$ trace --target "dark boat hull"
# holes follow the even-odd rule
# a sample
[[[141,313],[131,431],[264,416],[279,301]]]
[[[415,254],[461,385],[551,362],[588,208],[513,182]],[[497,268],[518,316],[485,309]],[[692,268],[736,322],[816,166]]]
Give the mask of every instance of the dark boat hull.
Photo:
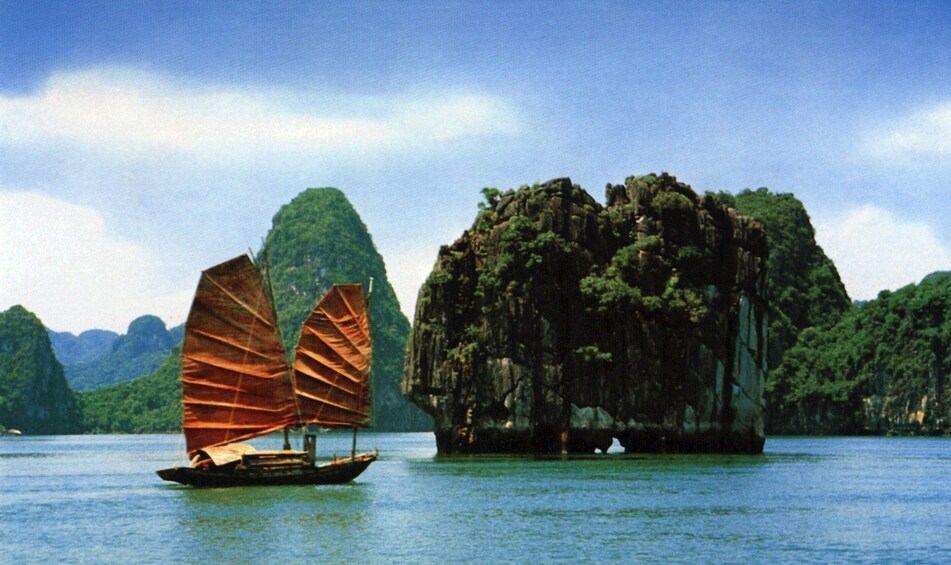
[[[343,484],[351,481],[361,474],[377,457],[377,453],[361,453],[352,458],[340,459],[320,465],[303,464],[283,467],[279,469],[251,469],[240,466],[212,467],[207,469],[187,467],[176,467],[157,471],[158,476],[165,480],[195,487],[222,487],[243,486]]]

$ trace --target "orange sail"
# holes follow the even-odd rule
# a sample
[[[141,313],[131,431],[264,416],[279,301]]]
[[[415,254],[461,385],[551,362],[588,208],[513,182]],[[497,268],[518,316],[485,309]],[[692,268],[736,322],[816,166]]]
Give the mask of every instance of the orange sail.
[[[370,385],[371,343],[367,307],[361,284],[335,285],[318,303],[302,327],[293,368],[298,408],[302,422],[331,428],[367,426],[370,418]]]
[[[240,256],[203,272],[186,325],[182,358],[183,425],[188,454],[206,447],[226,444],[263,435],[299,423],[289,370],[278,327],[275,309],[257,268],[247,256]]]

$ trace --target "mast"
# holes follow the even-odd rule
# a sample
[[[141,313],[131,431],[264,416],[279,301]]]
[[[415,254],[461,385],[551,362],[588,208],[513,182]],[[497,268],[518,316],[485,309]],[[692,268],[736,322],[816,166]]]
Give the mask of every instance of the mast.
[[[366,297],[366,310],[368,314],[371,310],[371,302],[373,287],[373,277],[369,277],[368,289]],[[371,395],[370,398],[369,406],[372,411],[372,386],[369,386],[370,373],[372,370],[372,349],[371,349],[367,376],[368,384],[368,393]],[[353,430],[353,436],[351,458],[354,461],[356,456],[357,436],[358,427],[354,425]],[[370,324],[367,325],[368,336],[372,342],[372,329]]]
[[[261,251],[261,259],[262,265],[260,270],[263,272],[263,278],[266,283],[266,287],[268,298],[275,313],[277,309],[274,297],[273,287],[270,272],[266,243],[265,239],[262,236]],[[283,430],[283,449],[287,451],[291,450],[291,444],[289,434],[289,426],[285,426]],[[291,387],[291,391],[296,391],[295,375],[288,366],[288,371]],[[301,421],[301,413],[296,394],[291,394],[294,400],[297,417],[297,422]],[[276,324],[278,337],[283,345],[284,343],[279,324]]]

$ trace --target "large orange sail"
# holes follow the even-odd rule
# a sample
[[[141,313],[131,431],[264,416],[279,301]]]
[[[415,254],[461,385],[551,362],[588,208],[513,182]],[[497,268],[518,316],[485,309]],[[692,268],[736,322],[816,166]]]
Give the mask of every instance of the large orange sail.
[[[344,427],[367,426],[370,418],[370,385],[371,343],[367,307],[361,284],[333,286],[316,306],[302,327],[293,368],[298,407],[302,422],[331,428]]]
[[[206,447],[226,444],[263,435],[298,423],[289,370],[277,324],[273,303],[265,289],[260,273],[248,256],[240,256],[203,272],[186,325],[182,358],[183,424],[188,454]]]

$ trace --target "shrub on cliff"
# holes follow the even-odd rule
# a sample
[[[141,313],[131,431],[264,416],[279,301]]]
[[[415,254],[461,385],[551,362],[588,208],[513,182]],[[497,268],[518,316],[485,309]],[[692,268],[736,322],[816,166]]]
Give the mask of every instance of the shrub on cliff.
[[[951,277],[932,277],[893,292],[883,291],[876,299],[850,310],[833,325],[803,330],[795,346],[788,350],[773,382],[773,394],[779,402],[775,409],[787,419],[785,430],[800,433],[951,433],[951,383],[947,380],[951,371]]]

